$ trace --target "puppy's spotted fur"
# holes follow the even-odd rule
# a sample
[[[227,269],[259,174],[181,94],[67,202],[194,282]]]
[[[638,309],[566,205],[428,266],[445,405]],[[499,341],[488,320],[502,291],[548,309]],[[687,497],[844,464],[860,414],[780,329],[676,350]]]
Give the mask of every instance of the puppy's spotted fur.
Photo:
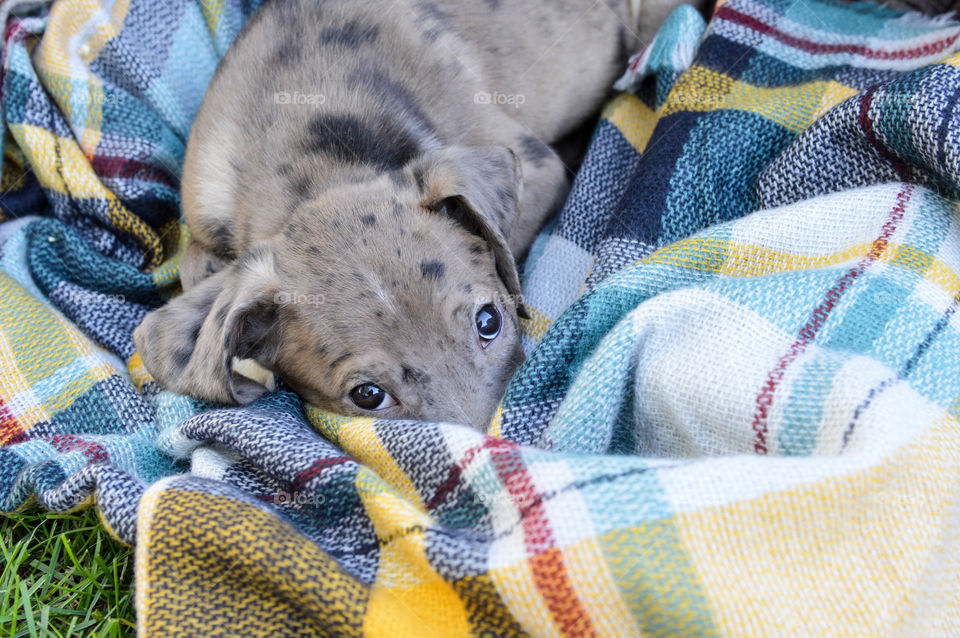
[[[517,316],[524,314],[514,258],[524,252],[546,217],[558,207],[568,188],[564,165],[550,146],[594,113],[630,53],[644,44],[677,0],[605,0],[367,1],[272,0],[252,18],[219,66],[193,126],[184,167],[182,201],[193,239],[182,262],[183,294],[147,317],[133,336],[147,368],[165,388],[216,401],[247,403],[267,389],[232,369],[235,359],[253,359],[316,404],[347,414],[374,414],[356,405],[351,390],[372,383],[393,398],[375,413],[388,417],[412,417],[486,426],[510,376],[521,360]],[[502,316],[500,333],[490,341],[478,335],[477,312],[493,305]]]

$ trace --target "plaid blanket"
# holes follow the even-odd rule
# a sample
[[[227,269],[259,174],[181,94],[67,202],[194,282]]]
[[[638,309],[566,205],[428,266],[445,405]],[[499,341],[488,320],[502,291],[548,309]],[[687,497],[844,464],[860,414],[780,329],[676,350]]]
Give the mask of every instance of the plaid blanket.
[[[159,391],[135,353],[129,333],[145,313],[176,292],[178,259],[188,235],[178,220],[177,182],[189,125],[217,62],[258,2],[60,0],[47,12],[11,19],[4,33],[2,91],[4,125],[0,243],[0,507],[9,511],[35,502],[55,511],[95,504],[112,534],[135,547],[138,631],[152,635],[956,635],[960,630],[960,286],[960,24],[858,4],[780,0],[730,0],[718,6],[709,27],[688,7],[678,10],[618,84],[624,91],[607,106],[565,207],[539,237],[526,263],[524,291],[533,316],[524,326],[528,359],[513,379],[487,437],[460,425],[345,418],[320,411],[282,389],[245,408],[226,408]]]

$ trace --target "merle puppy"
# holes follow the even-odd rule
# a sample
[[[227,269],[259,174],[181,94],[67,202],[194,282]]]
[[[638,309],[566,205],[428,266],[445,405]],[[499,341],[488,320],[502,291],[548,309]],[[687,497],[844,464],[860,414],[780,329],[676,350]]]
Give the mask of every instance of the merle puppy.
[[[234,364],[251,359],[317,405],[345,414],[444,420],[485,428],[511,375],[522,359],[517,318],[525,316],[515,261],[527,248],[547,216],[558,208],[568,188],[564,165],[550,145],[595,113],[630,53],[644,43],[678,2],[673,0],[364,1],[272,0],[252,18],[218,67],[190,134],[183,174],[182,201],[192,240],[182,260],[183,294],[147,316],[133,337],[148,371],[167,389],[221,402],[249,403],[268,389]]]

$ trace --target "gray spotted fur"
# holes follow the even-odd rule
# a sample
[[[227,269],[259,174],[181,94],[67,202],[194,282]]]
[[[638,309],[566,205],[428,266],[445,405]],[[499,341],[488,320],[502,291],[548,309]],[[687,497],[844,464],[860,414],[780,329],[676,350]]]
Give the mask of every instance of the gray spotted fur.
[[[484,427],[522,356],[517,318],[524,313],[514,259],[524,253],[546,217],[560,205],[568,187],[564,165],[550,146],[595,112],[629,55],[648,39],[677,0],[553,0],[514,0],[510,2],[272,0],[252,18],[219,66],[195,121],[187,149],[182,186],[184,213],[193,237],[182,262],[183,294],[147,316],[134,337],[147,368],[163,387],[218,402],[246,403],[265,393],[265,387],[232,371],[233,359],[253,358],[315,404],[346,414],[370,414],[350,402],[351,388],[374,381],[399,402],[378,416],[446,420]],[[482,349],[473,321],[478,308],[494,302],[503,314],[502,334]],[[443,215],[446,198],[462,203],[455,214]]]

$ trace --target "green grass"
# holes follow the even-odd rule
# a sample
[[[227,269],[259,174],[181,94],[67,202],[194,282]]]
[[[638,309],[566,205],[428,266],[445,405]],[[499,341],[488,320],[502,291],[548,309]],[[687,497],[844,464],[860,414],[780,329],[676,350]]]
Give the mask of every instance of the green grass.
[[[92,508],[76,514],[20,513],[0,516],[0,638],[19,636],[135,636],[134,598],[131,586],[134,566],[132,552],[111,538],[102,528]]]

